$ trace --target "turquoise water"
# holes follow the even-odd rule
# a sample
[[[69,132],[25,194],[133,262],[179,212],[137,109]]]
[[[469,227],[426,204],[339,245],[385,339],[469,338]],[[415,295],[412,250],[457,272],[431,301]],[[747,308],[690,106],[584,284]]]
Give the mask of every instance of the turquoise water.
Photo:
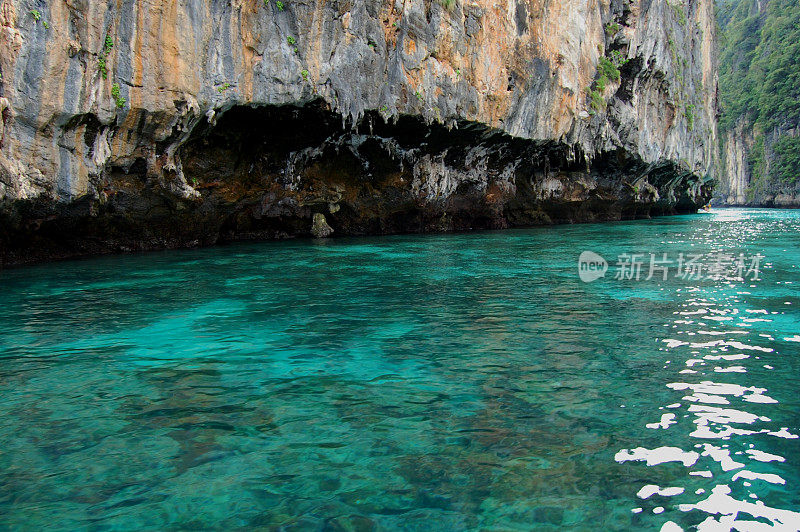
[[[478,233],[248,244],[57,263],[0,273],[0,529],[127,530],[133,529],[464,530],[658,529],[774,526],[786,530],[800,528],[800,407],[797,379],[800,361],[800,211],[722,210],[706,214],[631,222]],[[759,279],[614,279],[621,253],[718,253],[763,254]],[[589,284],[578,279],[577,259],[583,249],[599,253],[611,263],[606,276]]]

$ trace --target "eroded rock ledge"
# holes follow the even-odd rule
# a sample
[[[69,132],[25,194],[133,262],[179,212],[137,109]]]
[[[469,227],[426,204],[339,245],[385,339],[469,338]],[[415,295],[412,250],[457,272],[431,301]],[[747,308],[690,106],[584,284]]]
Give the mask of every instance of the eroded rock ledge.
[[[131,159],[126,166],[112,166],[103,176],[98,197],[86,196],[70,203],[44,199],[11,201],[3,210],[0,237],[5,265],[87,254],[206,245],[232,240],[310,237],[321,220],[336,236],[502,228],[542,224],[615,220],[694,211],[710,197],[710,183],[668,161],[649,165],[620,150],[603,153],[588,162],[579,148],[555,142],[538,142],[516,138],[481,124],[463,121],[450,128],[407,115],[388,121],[378,113],[369,113],[354,127],[320,101],[301,107],[287,106],[234,107],[197,125],[173,157],[178,164],[171,181],[149,173],[145,159]],[[92,125],[90,117],[80,123]]]
[[[152,0],[145,2],[36,0],[0,0],[0,258],[6,265],[93,253],[200,245],[236,239],[458,230],[625,218],[690,211],[706,201],[717,164],[715,30],[712,0],[282,0]]]

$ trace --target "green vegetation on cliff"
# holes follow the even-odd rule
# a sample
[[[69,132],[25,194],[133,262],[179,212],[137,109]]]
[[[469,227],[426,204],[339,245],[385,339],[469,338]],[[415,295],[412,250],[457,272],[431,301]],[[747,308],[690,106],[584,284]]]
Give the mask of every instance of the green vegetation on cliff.
[[[755,139],[749,158],[752,175],[751,189],[763,189],[793,183],[800,174],[800,138],[795,136],[800,122],[800,4],[795,0],[723,0],[717,3],[717,17],[720,28],[720,95],[722,114],[720,118],[720,138],[724,139],[738,121],[743,120],[747,128],[753,128]]]

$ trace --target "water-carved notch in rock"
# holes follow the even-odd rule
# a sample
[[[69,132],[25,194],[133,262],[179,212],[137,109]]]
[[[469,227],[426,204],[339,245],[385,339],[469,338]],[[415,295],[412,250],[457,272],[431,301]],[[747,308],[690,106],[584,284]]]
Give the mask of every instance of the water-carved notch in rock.
[[[201,193],[200,203],[213,204],[218,212],[227,212],[221,226],[221,238],[268,237],[309,234],[314,215],[320,213],[336,234],[364,234],[497,228],[519,225],[630,218],[670,212],[672,205],[661,200],[674,192],[657,190],[659,186],[673,188],[683,180],[665,180],[658,176],[675,168],[644,165],[621,150],[602,154],[589,162],[579,148],[552,141],[533,141],[516,138],[481,124],[461,120],[453,129],[409,115],[388,122],[372,111],[353,127],[319,101],[303,106],[233,107],[214,120],[199,125],[179,151],[186,181]],[[640,184],[627,186],[630,176],[636,176]],[[649,171],[657,178],[653,183],[646,181]]]
[[[691,173],[668,162],[648,165],[621,148],[587,157],[579,147],[549,140],[536,141],[514,137],[484,124],[462,120],[449,127],[406,114],[387,121],[377,112],[369,112],[356,124],[350,124],[319,100],[302,106],[237,106],[202,119],[169,145],[175,165],[159,177],[146,150],[129,159],[111,159],[101,171],[97,193],[72,204],[42,202],[34,211],[19,203],[26,215],[13,218],[26,224],[7,223],[3,239],[12,243],[12,253],[26,256],[26,242],[35,242],[40,254],[62,256],[94,252],[192,246],[230,240],[490,229],[541,224],[624,219],[696,209],[709,194]],[[95,121],[86,118],[69,129],[91,159],[89,141],[104,136]],[[175,182],[184,181],[191,194],[173,191]]]

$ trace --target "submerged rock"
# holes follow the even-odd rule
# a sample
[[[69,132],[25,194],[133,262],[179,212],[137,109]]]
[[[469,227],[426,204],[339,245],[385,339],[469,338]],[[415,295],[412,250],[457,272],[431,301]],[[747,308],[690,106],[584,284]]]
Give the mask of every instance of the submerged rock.
[[[34,18],[22,1],[0,0],[0,94],[3,103],[0,148],[0,261],[11,264],[90,253],[210,244],[224,240],[310,236],[314,213],[327,209],[326,224],[339,235],[463,229],[628,218],[695,210],[709,199],[716,161],[716,80],[712,0],[698,0],[676,8],[663,1],[560,0],[546,5],[529,0],[402,3],[368,0],[345,3],[277,2],[157,1],[120,8],[117,2],[41,2]]]

